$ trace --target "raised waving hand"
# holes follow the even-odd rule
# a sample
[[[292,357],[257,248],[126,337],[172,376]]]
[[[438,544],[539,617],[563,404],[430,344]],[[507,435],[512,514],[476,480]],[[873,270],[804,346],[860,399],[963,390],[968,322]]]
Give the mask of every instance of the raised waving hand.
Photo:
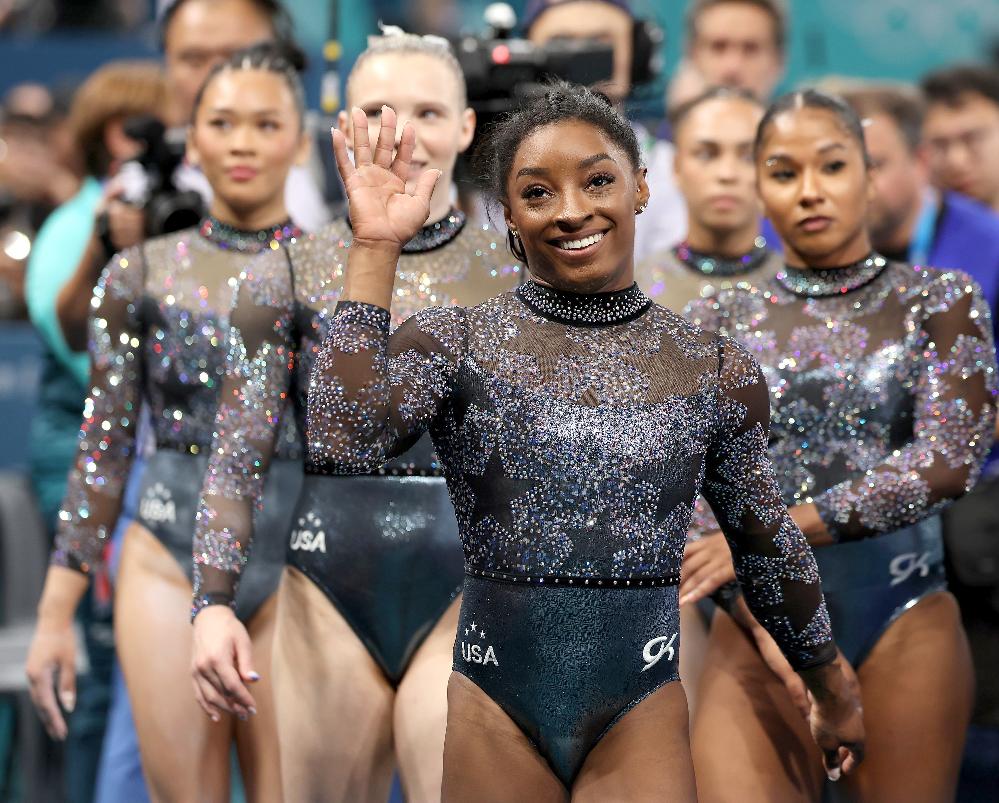
[[[350,160],[345,135],[337,129],[332,131],[334,155],[348,196],[350,219],[355,241],[359,244],[393,246],[399,249],[413,237],[427,221],[431,196],[440,174],[440,170],[427,170],[418,178],[410,191],[407,187],[415,143],[415,130],[407,123],[396,142],[397,116],[391,107],[383,106],[377,140],[373,152],[370,141],[367,115],[357,107],[350,110],[353,130],[354,160]]]

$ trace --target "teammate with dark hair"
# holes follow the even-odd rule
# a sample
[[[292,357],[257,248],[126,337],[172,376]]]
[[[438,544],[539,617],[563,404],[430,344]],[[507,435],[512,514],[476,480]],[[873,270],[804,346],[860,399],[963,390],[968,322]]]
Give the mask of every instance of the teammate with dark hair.
[[[992,442],[996,410],[996,367],[988,309],[974,280],[963,273],[889,261],[872,250],[867,225],[871,196],[870,164],[860,118],[842,99],[812,90],[785,95],[769,108],[758,130],[755,151],[760,197],[785,246],[786,265],[774,279],[757,288],[733,288],[700,302],[704,324],[735,336],[760,359],[774,402],[769,444],[787,510],[814,548],[836,641],[857,673],[863,696],[868,759],[846,783],[849,800],[939,801],[953,799],[974,689],[970,656],[957,605],[947,590],[938,512],[974,486]],[[694,728],[694,756],[700,794],[707,800],[726,799],[735,787],[745,801],[819,800],[824,776],[803,716],[765,664],[757,645],[722,614],[714,619]],[[719,549],[719,565],[730,563],[720,539],[703,539]]]

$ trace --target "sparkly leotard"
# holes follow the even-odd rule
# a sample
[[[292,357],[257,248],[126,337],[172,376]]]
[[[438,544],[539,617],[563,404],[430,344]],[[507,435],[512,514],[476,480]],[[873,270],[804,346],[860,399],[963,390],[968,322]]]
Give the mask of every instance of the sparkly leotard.
[[[774,277],[783,266],[781,255],[767,248],[765,241],[761,236],[751,252],[740,258],[729,259],[710,256],[697,252],[684,243],[648,257],[637,264],[635,270],[635,281],[655,302],[681,315],[686,315],[688,306],[696,300],[713,296],[718,292],[742,285],[749,287],[763,283]]]
[[[190,546],[201,482],[212,437],[228,347],[229,315],[237,279],[250,257],[264,248],[277,250],[300,234],[289,224],[258,232],[238,231],[210,218],[199,227],[153,239],[114,258],[106,268],[95,291],[90,332],[92,388],[85,407],[77,460],[69,479],[52,561],[87,573],[103,561],[103,553],[121,511],[124,489],[136,449],[136,430],[141,408],[148,407],[156,447],[143,472],[137,520],[164,543],[190,578],[192,571]],[[295,492],[301,472],[301,444],[293,422],[278,437],[276,480],[263,507],[269,535],[261,545],[261,559],[237,601],[240,617],[248,619],[277,586],[283,558],[283,544],[290,525],[291,504],[286,494]]]
[[[328,476],[323,466],[308,461],[287,550],[287,562],[319,587],[352,627],[391,682],[398,683],[417,648],[458,593],[463,572],[457,525],[441,471],[428,437],[370,477]],[[231,594],[245,562],[252,534],[251,512],[266,473],[275,423],[274,413],[290,391],[304,417],[309,374],[341,289],[350,231],[346,221],[339,221],[288,248],[288,259],[276,251],[259,259],[244,278],[233,317],[237,347],[220,414],[217,440],[205,487],[204,504],[194,547],[199,580],[195,601],[214,593]],[[518,285],[521,273],[494,231],[468,220],[457,210],[438,223],[427,226],[406,246],[398,265],[394,309],[396,324],[430,304],[474,304]]]
[[[693,250],[685,242],[648,257],[637,264],[635,270],[636,282],[655,302],[686,318],[700,300],[737,287],[748,289],[770,281],[783,267],[783,260],[780,254],[767,248],[765,239],[761,236],[757,240],[752,251],[738,258],[718,258]],[[704,501],[703,497],[699,497],[692,515],[691,539],[718,530],[717,522]],[[712,610],[711,601],[705,599],[699,607],[707,618]]]
[[[419,313],[389,335],[389,311],[349,301],[339,304],[313,374],[309,400],[309,459],[342,473],[370,472],[429,430],[445,472],[464,548],[466,577],[453,665],[500,705],[533,741],[568,787],[591,748],[614,722],[656,688],[677,678],[678,606],[676,585],[694,498],[703,490],[730,538],[748,603],[798,669],[831,661],[834,649],[813,556],[783,506],[765,449],[769,407],[765,385],[756,363],[733,342],[703,332],[651,301],[635,286],[613,294],[566,294],[531,282],[474,308],[432,308]]]
[[[839,543],[815,549],[836,638],[850,663],[859,664],[894,619],[927,595],[945,587],[938,511],[973,487],[991,444],[995,417],[996,371],[988,308],[972,280],[964,274],[903,265],[875,256],[852,267],[834,270],[785,270],[762,288],[735,288],[694,304],[690,315],[704,325],[721,329],[736,337],[761,361],[774,403],[770,450],[787,505],[814,502],[826,526]]]

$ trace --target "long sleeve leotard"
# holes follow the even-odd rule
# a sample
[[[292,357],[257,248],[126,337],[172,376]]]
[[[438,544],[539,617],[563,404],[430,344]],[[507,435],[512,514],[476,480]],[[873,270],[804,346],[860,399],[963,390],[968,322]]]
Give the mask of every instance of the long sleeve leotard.
[[[974,282],[967,275],[893,263],[876,256],[851,268],[812,271],[789,268],[759,288],[736,288],[700,302],[694,317],[737,338],[761,361],[773,398],[770,450],[787,505],[814,502],[826,527],[836,540],[854,540],[891,532],[935,513],[974,486],[992,442],[996,410],[996,365],[988,308]]]
[[[260,255],[243,275],[232,315],[232,349],[218,412],[215,437],[204,483],[194,542],[195,614],[210,595],[234,596],[253,541],[253,520],[274,447],[279,412],[290,398],[304,423],[307,388],[314,360],[326,335],[342,286],[343,273],[351,232],[347,220],[337,220],[316,234],[301,238],[285,251],[270,251]],[[427,226],[405,248],[397,270],[396,303],[393,310],[394,325],[429,305],[474,303],[515,286],[520,282],[520,267],[504,253],[497,232],[454,211],[441,221]],[[392,470],[404,475],[440,473],[431,449],[408,456]],[[323,466],[306,459],[306,474],[323,473]]]
[[[153,239],[114,258],[105,270],[95,291],[90,329],[91,388],[84,410],[78,453],[60,515],[52,563],[88,573],[101,564],[103,551],[120,513],[125,485],[136,450],[136,431],[141,407],[148,406],[156,448],[194,455],[205,452],[211,443],[219,391],[225,372],[229,313],[236,281],[250,254],[293,234],[291,225],[258,233],[236,232],[209,218],[204,226]],[[301,452],[296,432],[285,430],[278,441],[282,454]]]
[[[431,308],[414,316],[390,336],[388,310],[364,304],[340,302],[314,369],[309,397],[308,444],[311,459],[341,473],[370,472],[429,430],[441,460],[456,511],[469,574],[527,583],[604,587],[677,583],[694,498],[704,492],[732,545],[738,575],[751,608],[798,669],[831,661],[835,651],[813,556],[783,504],[766,451],[770,401],[757,363],[733,341],[707,334],[650,301],[636,286],[616,293],[587,296],[563,293],[532,282],[474,308]]]

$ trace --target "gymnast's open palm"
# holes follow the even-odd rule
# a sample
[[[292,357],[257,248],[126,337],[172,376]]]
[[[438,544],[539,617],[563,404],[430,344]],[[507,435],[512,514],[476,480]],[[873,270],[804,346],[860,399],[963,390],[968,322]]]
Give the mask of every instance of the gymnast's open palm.
[[[339,130],[333,130],[333,146],[338,168],[348,196],[350,221],[355,241],[400,248],[417,234],[428,218],[430,199],[441,171],[428,169],[420,176],[410,191],[407,187],[415,141],[415,131],[407,122],[396,149],[396,114],[391,107],[383,106],[380,131],[373,152],[370,144],[367,117],[358,107],[351,110],[354,147],[354,162],[349,157],[345,135]]]

